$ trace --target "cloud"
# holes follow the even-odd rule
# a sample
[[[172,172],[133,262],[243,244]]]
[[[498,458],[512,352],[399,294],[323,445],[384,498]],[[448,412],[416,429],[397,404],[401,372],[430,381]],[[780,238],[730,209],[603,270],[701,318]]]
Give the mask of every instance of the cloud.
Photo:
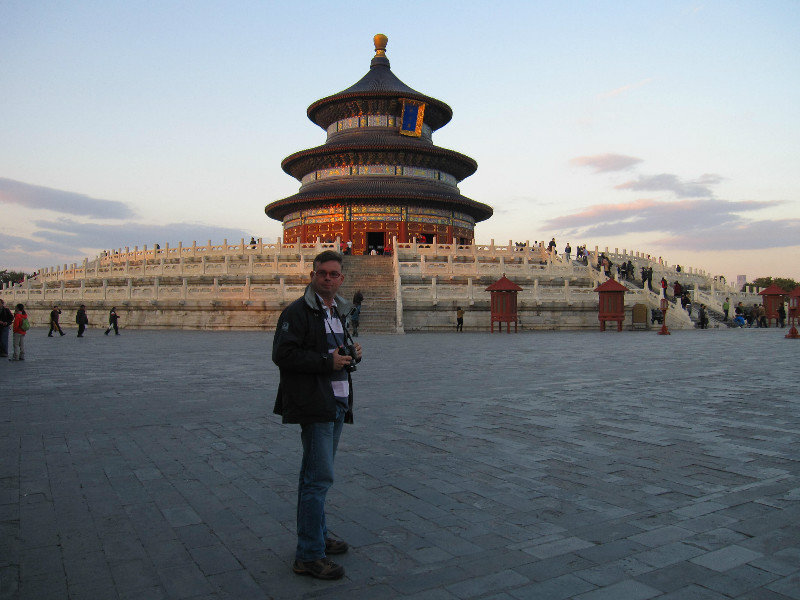
[[[570,164],[577,166],[593,167],[596,173],[618,171],[627,169],[638,163],[642,162],[642,159],[634,157],[616,154],[602,154],[590,156],[582,156],[571,159]]]
[[[92,198],[86,195],[29,184],[5,178],[0,178],[0,203],[21,205],[27,208],[43,210],[49,210],[65,214],[90,217],[101,219],[121,219],[130,218],[136,214],[124,203],[117,201]]]
[[[670,191],[680,198],[709,198],[715,195],[709,186],[717,184],[724,179],[716,174],[705,174],[693,181],[683,181],[677,175],[664,173],[656,175],[642,175],[636,180],[629,181],[615,186],[615,189],[639,191]]]
[[[692,250],[728,250],[774,248],[796,246],[800,237],[800,219],[750,221],[743,218],[740,213],[748,213],[781,205],[781,201],[727,201],[716,199],[684,200],[667,202],[648,199],[641,199],[627,203],[596,205],[574,214],[553,218],[543,224],[547,229],[559,231],[571,236],[604,237],[640,233],[659,233],[667,235],[653,242],[658,244]]]
[[[764,220],[740,223],[730,227],[713,227],[705,229],[702,236],[689,235],[681,233],[654,240],[655,244],[679,249],[688,248],[695,250],[754,250],[800,246],[800,219],[783,219],[781,220]]]
[[[79,222],[67,219],[57,221],[35,220],[34,225],[39,229],[32,234],[43,241],[78,250],[87,249],[113,249],[137,246],[141,247],[146,244],[151,247],[158,242],[163,248],[167,242],[174,247],[179,241],[189,245],[194,240],[204,245],[209,239],[215,242],[220,242],[226,238],[232,243],[237,242],[242,238],[249,240],[250,234],[242,230],[198,223],[175,223],[154,225],[138,223],[129,223],[109,225]]]
[[[218,244],[225,238],[231,243],[238,243],[241,238],[249,239],[252,234],[242,230],[198,223],[174,223],[159,225],[132,223],[109,225],[76,222],[70,219],[57,220],[40,220],[33,223],[37,229],[30,238],[0,233],[0,268],[33,270],[38,268],[80,262],[85,258],[93,258],[98,251],[146,245],[151,248],[157,243],[163,248],[168,244],[175,248],[180,241],[189,246],[194,241],[204,245],[209,240]]]
[[[654,78],[647,78],[632,84],[628,84],[604,93],[598,95],[599,98],[610,98],[615,97],[621,95],[626,92],[639,88],[648,84],[654,80]]]

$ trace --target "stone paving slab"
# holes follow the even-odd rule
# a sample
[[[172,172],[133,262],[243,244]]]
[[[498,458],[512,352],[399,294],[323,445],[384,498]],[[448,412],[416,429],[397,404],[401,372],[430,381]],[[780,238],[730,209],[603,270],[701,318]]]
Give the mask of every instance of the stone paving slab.
[[[300,458],[299,431],[271,414],[278,372],[269,359],[272,334],[254,332],[126,331],[116,338],[94,328],[84,337],[50,338],[40,327],[29,332],[26,362],[0,362],[0,599],[243,599],[290,598],[541,599],[800,598],[800,395],[798,391],[800,343],[783,339],[784,329],[678,331],[669,336],[628,332],[552,332],[517,334],[463,334],[363,335],[365,358],[355,374],[356,424],[345,428],[337,461],[337,480],[329,496],[328,520],[332,531],[353,545],[341,559],[347,575],[339,582],[320,582],[292,575],[296,481]]]

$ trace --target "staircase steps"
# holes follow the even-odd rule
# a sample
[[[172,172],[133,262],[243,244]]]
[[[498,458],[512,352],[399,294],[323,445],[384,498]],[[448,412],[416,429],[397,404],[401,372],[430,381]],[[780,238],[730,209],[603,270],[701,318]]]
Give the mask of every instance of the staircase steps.
[[[338,293],[350,302],[359,289],[365,298],[362,304],[359,333],[397,333],[396,288],[392,258],[384,256],[350,255],[344,257],[343,269],[345,279]]]

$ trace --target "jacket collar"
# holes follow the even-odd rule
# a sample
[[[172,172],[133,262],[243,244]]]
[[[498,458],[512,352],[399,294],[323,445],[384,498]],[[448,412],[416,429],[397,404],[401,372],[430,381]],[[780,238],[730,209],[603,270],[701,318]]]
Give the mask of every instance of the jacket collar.
[[[316,294],[311,285],[310,284],[305,288],[304,298],[305,304],[312,310],[316,312],[321,311],[322,309]],[[352,309],[352,304],[346,300],[341,296],[337,294],[335,300],[339,314],[344,317],[350,313]]]

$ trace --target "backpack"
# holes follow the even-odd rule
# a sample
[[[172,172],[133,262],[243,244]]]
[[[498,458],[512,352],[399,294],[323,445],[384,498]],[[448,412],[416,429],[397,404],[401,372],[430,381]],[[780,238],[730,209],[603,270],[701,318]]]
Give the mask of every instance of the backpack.
[[[20,328],[24,331],[28,331],[30,329],[31,325],[29,320],[27,317],[22,320],[20,324]]]

